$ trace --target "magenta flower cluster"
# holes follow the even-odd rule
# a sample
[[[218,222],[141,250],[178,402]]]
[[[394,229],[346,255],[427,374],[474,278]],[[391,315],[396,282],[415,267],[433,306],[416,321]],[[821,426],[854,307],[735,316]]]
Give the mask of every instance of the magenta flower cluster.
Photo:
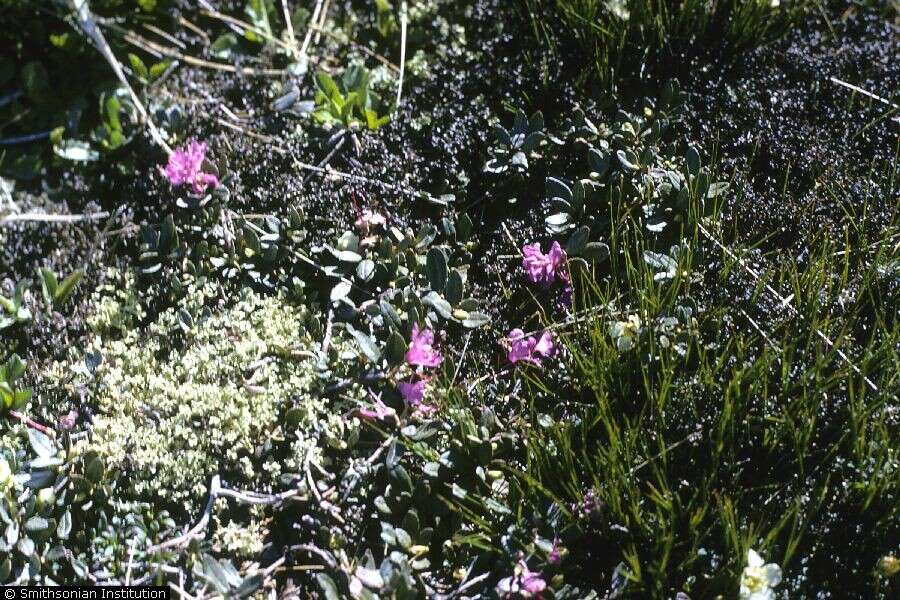
[[[509,332],[507,339],[510,348],[507,355],[509,362],[513,364],[520,362],[527,362],[537,366],[541,366],[541,358],[548,358],[554,356],[556,352],[554,341],[550,332],[544,331],[538,339],[533,336],[526,337],[524,333],[521,329],[515,329]]]
[[[435,406],[424,403],[425,388],[430,378],[423,377],[417,381],[401,382],[398,384],[398,388],[405,401],[416,410],[424,414],[429,415],[437,410]]]
[[[564,282],[564,296],[567,301],[571,300],[571,289],[570,279],[566,264],[566,255],[559,243],[554,241],[545,255],[542,251],[539,243],[526,244],[522,247],[523,267],[529,280],[535,283],[541,283],[544,287],[548,287],[558,280]],[[514,329],[507,334],[506,343],[509,349],[507,355],[509,362],[513,364],[524,362],[540,367],[542,358],[549,358],[555,356],[557,350],[551,332],[545,331],[538,337],[526,336],[521,329]]]
[[[358,411],[359,415],[365,418],[375,420],[381,420],[389,416],[392,416],[396,414],[394,410],[386,405],[379,397],[375,403],[373,408],[360,408]]]
[[[413,325],[412,337],[410,346],[405,356],[406,360],[410,365],[426,367],[436,367],[440,365],[443,359],[442,355],[434,348],[434,333],[429,329],[420,330],[417,323]]]
[[[443,362],[443,356],[434,346],[434,332],[427,328],[421,330],[416,322],[413,327],[410,345],[405,357],[407,363],[413,366],[431,368],[437,367]],[[405,401],[411,406],[420,412],[428,414],[437,409],[433,406],[424,403],[425,388],[431,377],[419,376],[418,380],[413,380],[399,383],[398,388]]]
[[[163,172],[172,185],[177,187],[186,185],[190,186],[193,193],[198,196],[203,195],[209,187],[216,188],[219,183],[218,179],[215,175],[203,172],[202,167],[206,156],[207,144],[203,142],[192,141],[183,149],[176,149],[169,156],[168,163]]]
[[[536,283],[542,283],[547,288],[558,278],[568,281],[568,277],[566,269],[566,256],[559,243],[554,241],[546,255],[542,252],[539,243],[529,244],[524,245],[522,249],[523,259],[523,265],[530,280]]]
[[[564,284],[563,295],[563,303],[570,306],[572,292],[571,281],[566,264],[567,255],[558,242],[554,241],[546,255],[541,250],[539,243],[527,244],[522,247],[523,266],[529,279],[533,282],[543,284],[544,288],[549,288],[557,279]]]

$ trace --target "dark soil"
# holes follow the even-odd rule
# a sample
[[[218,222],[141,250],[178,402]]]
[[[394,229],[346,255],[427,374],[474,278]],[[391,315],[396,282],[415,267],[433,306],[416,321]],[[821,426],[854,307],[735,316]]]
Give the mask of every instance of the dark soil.
[[[686,83],[690,94],[688,119],[697,139],[708,149],[718,148],[722,173],[735,173],[736,193],[726,210],[733,229],[744,244],[765,240],[764,249],[787,248],[795,260],[804,261],[809,241],[822,234],[842,238],[844,229],[861,229],[874,238],[890,221],[897,208],[896,165],[900,119],[896,110],[831,81],[830,77],[858,86],[893,103],[900,85],[900,29],[879,15],[842,9],[834,11],[827,22],[821,15],[815,15],[781,42],[745,53],[723,70],[713,65],[696,65]]]

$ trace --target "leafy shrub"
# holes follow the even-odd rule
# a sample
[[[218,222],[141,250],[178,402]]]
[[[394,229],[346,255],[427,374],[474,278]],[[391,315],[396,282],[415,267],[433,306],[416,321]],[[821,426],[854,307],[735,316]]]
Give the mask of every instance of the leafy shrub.
[[[391,116],[385,113],[378,100],[370,89],[371,75],[364,66],[355,65],[346,69],[340,79],[336,80],[324,72],[317,73],[315,77],[316,88],[315,109],[312,113],[313,119],[318,123],[329,128],[335,125],[346,127],[357,127],[364,124],[369,130],[374,130],[389,122]]]
[[[87,569],[82,552],[87,548],[85,529],[91,529],[96,522],[93,503],[102,504],[105,493],[103,488],[104,466],[95,453],[80,454],[73,451],[70,444],[61,445],[57,440],[34,428],[14,427],[0,424],[4,432],[0,439],[0,526],[5,530],[0,539],[0,583],[17,585],[38,584],[46,585],[80,580],[86,575]]]
[[[676,127],[681,106],[678,85],[670,83],[657,107],[646,107],[642,116],[619,111],[613,123],[596,125],[578,110],[566,137],[573,145],[586,150],[587,173],[580,177],[547,177],[546,187],[551,213],[545,220],[546,230],[553,235],[569,234],[566,249],[569,254],[607,255],[609,249],[597,244],[601,238],[608,239],[630,223],[638,224],[654,237],[676,241],[689,216],[692,198],[714,199],[727,188],[723,183],[712,183],[709,169],[701,166],[699,152],[679,140]],[[702,215],[704,202],[696,205]]]
[[[8,124],[3,133],[6,154],[0,164],[0,171],[4,176],[31,181],[47,166],[76,164],[98,160],[102,153],[113,153],[127,144],[133,134],[134,108],[115,80],[109,67],[86,37],[69,22],[71,7],[69,2],[24,0],[3,3],[4,19],[23,26],[5,28],[0,34],[0,45],[5,51],[0,59],[0,85],[9,92],[0,97],[0,119]],[[138,21],[158,19],[170,3],[166,0],[109,0],[90,3],[91,8],[104,16],[115,16],[125,25]],[[117,50],[122,49],[116,40],[110,40]],[[119,161],[129,158],[119,154]]]

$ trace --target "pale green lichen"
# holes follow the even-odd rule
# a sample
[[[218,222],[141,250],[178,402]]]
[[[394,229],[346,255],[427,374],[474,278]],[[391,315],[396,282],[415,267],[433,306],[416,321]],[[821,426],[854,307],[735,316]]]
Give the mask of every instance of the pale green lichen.
[[[264,545],[263,541],[266,537],[268,532],[264,519],[263,508],[257,506],[251,519],[246,522],[229,520],[223,523],[219,516],[214,517],[215,528],[212,537],[213,548],[216,552],[223,553],[240,558],[249,558],[256,557],[263,549]]]
[[[123,272],[110,267],[107,271],[106,279],[118,283],[99,286],[93,297],[95,301],[91,313],[86,320],[89,327],[96,333],[105,335],[122,332],[132,327],[145,316],[144,312],[137,297],[134,276],[131,271]]]
[[[127,328],[135,319],[121,316],[142,314],[120,287],[105,290],[95,300],[95,336],[86,349],[74,351],[70,362],[55,371],[65,372],[83,360],[85,352],[102,355],[102,362],[86,381],[87,401],[94,409],[93,431],[81,450],[95,449],[109,466],[124,473],[130,494],[138,498],[155,497],[193,509],[206,494],[212,474],[220,474],[227,484],[267,492],[279,487],[278,474],[301,470],[308,454],[317,461],[324,445],[341,446],[354,437],[356,424],[341,417],[347,406],[322,398],[323,381],[318,365],[336,362],[321,359],[316,341],[306,332],[310,317],[306,308],[292,306],[279,297],[265,297],[246,290],[231,299],[234,305],[221,311],[205,308],[221,297],[221,290],[209,284],[192,288],[179,307],[162,312],[151,325],[138,329]],[[347,348],[343,340],[334,338],[329,352],[332,359]],[[291,426],[288,432],[281,416],[291,408]]]

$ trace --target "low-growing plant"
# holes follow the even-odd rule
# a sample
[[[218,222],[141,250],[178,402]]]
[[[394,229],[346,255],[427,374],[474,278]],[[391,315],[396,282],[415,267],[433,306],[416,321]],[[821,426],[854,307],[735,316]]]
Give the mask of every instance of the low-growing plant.
[[[33,180],[48,166],[70,168],[79,164],[97,161],[105,154],[113,153],[125,146],[135,132],[130,128],[135,112],[128,97],[119,90],[109,66],[99,55],[89,39],[71,21],[72,3],[54,0],[50,2],[11,2],[3,7],[5,19],[24,26],[6,28],[0,35],[0,42],[7,51],[0,61],[0,83],[6,91],[0,101],[0,118],[4,122],[3,140],[4,156],[0,164],[0,171],[5,176],[25,181]],[[90,2],[91,8],[103,16],[117,18],[123,26],[139,21],[157,20],[170,6],[169,0],[142,0],[138,2]],[[110,41],[118,52],[123,46],[114,39]]]
[[[18,355],[12,354],[0,367],[0,416],[12,410],[19,410],[25,406],[32,397],[32,389],[20,387],[20,382],[25,372],[25,364]]]
[[[553,235],[569,234],[566,251],[574,255],[595,248],[588,245],[610,237],[629,223],[637,223],[655,237],[675,240],[688,218],[692,199],[699,198],[696,208],[701,215],[707,205],[727,190],[727,183],[713,183],[709,168],[702,166],[698,149],[679,143],[673,133],[681,108],[677,84],[671,84],[657,107],[647,106],[640,116],[620,111],[612,123],[595,125],[581,112],[577,112],[567,136],[568,141],[586,148],[587,175],[573,178],[547,177],[546,184],[551,213],[545,220],[547,231]]]
[[[42,292],[48,307],[58,307],[64,304],[70,296],[84,275],[84,269],[75,270],[60,282],[52,271],[46,268],[40,268],[38,272],[40,279]]]
[[[346,68],[340,78],[336,80],[326,73],[321,71],[316,74],[315,79],[316,88],[315,107],[311,114],[313,119],[319,124],[329,128],[335,126],[354,128],[364,126],[370,130],[376,130],[390,121],[390,116],[370,88],[371,76],[368,70],[359,64]]]
[[[272,434],[284,417],[295,447],[288,453],[294,457],[316,451],[317,444],[341,446],[353,437],[335,411],[324,412],[325,406],[313,401],[322,371],[318,365],[318,357],[305,330],[321,331],[306,309],[295,309],[278,299],[263,299],[245,290],[229,310],[221,314],[206,305],[219,291],[213,284],[187,288],[178,308],[162,312],[144,332],[135,327],[119,339],[120,332],[110,327],[94,327],[100,334],[90,344],[85,353],[102,358],[92,369],[81,370],[85,384],[92,389],[95,409],[92,438],[85,447],[98,452],[108,465],[129,475],[128,485],[121,490],[127,499],[138,501],[157,497],[190,509],[204,497],[211,476],[221,469],[230,475],[233,485],[242,482],[264,490],[274,484],[269,480],[257,481],[261,463],[251,462],[276,450],[263,451],[263,433]],[[298,467],[293,458],[283,457],[263,470],[284,472]],[[144,409],[151,406],[154,414],[152,432],[147,426]],[[331,352],[339,352],[346,344],[334,338]],[[80,365],[84,352],[76,352],[70,361]],[[198,422],[207,424],[202,431],[195,429]]]
[[[493,132],[494,142],[488,151],[491,158],[484,164],[484,170],[489,173],[500,174],[504,173],[511,169],[515,172],[520,173],[527,171],[529,165],[528,158],[529,154],[535,151],[544,139],[544,122],[543,115],[539,112],[534,113],[529,119],[522,110],[518,110],[515,114],[513,126],[509,131],[499,123],[495,124]]]
[[[91,534],[86,531],[93,528],[96,516],[94,509],[103,502],[104,467],[95,454],[78,455],[68,443],[64,444],[33,426],[16,428],[0,423],[4,431],[0,443],[0,525],[5,529],[0,541],[0,583],[7,585],[51,585],[63,582],[86,581],[88,570],[83,552],[90,549]]]
[[[0,294],[0,330],[6,329],[16,325],[27,324],[32,320],[32,316],[31,312],[25,304],[25,293],[28,287],[28,281],[21,281],[16,284],[12,297],[8,298]]]

